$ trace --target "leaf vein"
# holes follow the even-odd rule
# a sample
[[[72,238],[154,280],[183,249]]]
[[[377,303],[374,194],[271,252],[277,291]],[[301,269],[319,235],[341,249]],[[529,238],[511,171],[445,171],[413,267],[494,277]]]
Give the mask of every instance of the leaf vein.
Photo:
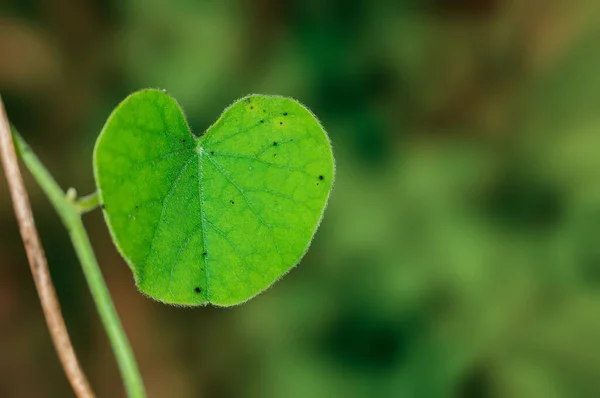
[[[201,147],[198,153],[198,192],[200,204],[202,237],[203,253],[208,252],[206,235],[205,222],[207,222],[205,212],[204,196],[203,179],[203,169],[202,156],[203,150]],[[204,262],[204,271],[206,283],[206,300],[210,300],[209,295],[210,276],[208,268],[208,256],[203,254],[202,258]]]
[[[283,256],[278,245],[275,237],[272,230],[272,226],[265,221],[262,217],[257,211],[250,200],[247,196],[244,189],[240,187],[222,167],[215,161],[210,157],[206,157],[211,161],[215,167],[238,191],[242,196],[248,206],[260,223],[267,228],[272,238],[272,240],[282,262],[283,262]]]
[[[194,227],[192,231],[188,235],[185,239],[183,245],[179,248],[174,260],[171,266],[170,273],[168,288],[169,293],[173,296],[172,288],[172,284],[174,277],[174,271],[181,255],[195,234],[201,230],[202,226],[200,222],[200,225]]]
[[[148,253],[145,258],[143,263],[146,265],[148,260],[154,249],[155,242],[158,235],[158,231],[161,225],[164,221],[167,205],[183,175],[194,158],[195,157],[191,157],[182,168],[182,169],[172,184],[169,191],[166,195],[163,201],[163,205],[161,210],[161,214],[158,222],[153,232],[153,235]]]
[[[210,221],[206,220],[207,225],[209,226],[220,236],[230,245],[234,253],[250,271],[257,271],[255,267],[251,266],[243,255],[239,253],[236,246],[229,238],[227,234],[222,231]],[[231,270],[238,281],[243,285],[242,280],[238,276],[233,267],[232,266]]]
[[[262,125],[266,122],[271,120],[275,118],[272,116],[273,117],[268,117],[264,119],[263,118],[261,123],[259,120],[259,122],[242,129],[237,130],[236,132],[216,141],[207,141],[204,146],[212,145],[216,145],[225,142],[238,135],[252,130]],[[210,136],[214,136],[214,132],[213,134]]]

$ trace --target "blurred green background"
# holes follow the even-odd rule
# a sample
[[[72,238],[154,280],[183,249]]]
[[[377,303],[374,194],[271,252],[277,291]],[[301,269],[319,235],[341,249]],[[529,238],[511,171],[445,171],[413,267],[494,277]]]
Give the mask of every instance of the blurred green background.
[[[95,139],[112,108],[130,92],[147,87],[164,88],[180,101],[194,131],[203,131],[231,101],[249,93],[281,94],[299,99],[318,115],[331,137],[337,160],[336,185],[322,225],[307,256],[298,267],[268,291],[245,305],[229,309],[168,307],[142,297],[135,289],[130,271],[114,249],[99,211],[84,216],[100,263],[138,360],[150,397],[390,397],[539,398],[600,396],[600,3],[596,0],[395,0],[324,1],[238,0],[205,1],[183,0],[0,0],[0,89],[10,117],[63,187],[75,186],[82,195],[94,191],[91,156]],[[29,271],[2,174],[0,190],[0,397],[65,397],[73,396],[52,346]],[[68,326],[82,362],[99,397],[123,397],[122,385],[111,352],[65,230],[30,176],[25,172],[37,221]]]

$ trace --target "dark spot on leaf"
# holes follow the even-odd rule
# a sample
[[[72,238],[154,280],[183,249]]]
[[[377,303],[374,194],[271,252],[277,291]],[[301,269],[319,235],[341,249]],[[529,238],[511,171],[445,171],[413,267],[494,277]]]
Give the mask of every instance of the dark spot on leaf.
[[[324,178],[323,174],[322,176],[321,174],[318,178],[320,179],[318,180],[323,180]]]
[[[208,255],[207,254],[207,252],[205,251],[201,254],[204,256]]]
[[[182,142],[185,143],[186,141],[186,139],[182,139]]]
[[[106,208],[105,204],[101,204],[101,208],[103,209],[107,209]]]
[[[283,116],[287,116],[288,114],[289,113],[285,112],[284,111]]]
[[[281,125],[283,125],[283,122],[278,123]]]
[[[273,157],[276,157],[277,155],[278,154],[273,154]]]
[[[317,187],[319,184],[320,183],[316,183]]]
[[[193,290],[197,293],[200,293],[201,292],[201,288],[199,287],[197,287]]]
[[[250,97],[249,99],[248,97],[246,100],[247,103],[250,103],[251,101]]]
[[[252,106],[250,106],[250,109],[253,110],[255,108]]]
[[[140,207],[136,205],[135,208],[138,209]]]
[[[263,109],[263,112],[266,113],[267,111]]]
[[[264,123],[264,120],[260,120],[260,123]]]
[[[214,151],[211,151],[210,154],[213,155],[214,155]]]
[[[278,144],[275,140],[273,143],[273,146],[277,146]]]
[[[229,202],[232,204],[234,204],[234,201],[232,200]]]

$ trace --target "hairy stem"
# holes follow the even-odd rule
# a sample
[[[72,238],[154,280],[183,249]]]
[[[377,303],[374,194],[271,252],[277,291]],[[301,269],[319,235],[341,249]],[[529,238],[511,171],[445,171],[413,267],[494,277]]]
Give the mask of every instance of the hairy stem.
[[[51,337],[67,377],[77,397],[84,398],[93,398],[94,395],[76,357],[61,311],[50,275],[44,251],[35,225],[29,200],[19,168],[9,125],[1,98],[0,99],[0,154],[19,226],[33,277]]]
[[[71,202],[49,173],[15,129],[13,127],[13,137],[20,155],[25,164],[51,202],[68,231],[78,257],[101,319],[116,357],[128,396],[138,398],[145,397],[145,393],[143,383],[131,348],[115,309],[108,290],[102,275],[81,218],[81,213],[96,206],[98,201],[97,197],[92,196],[85,200],[83,206],[81,201]]]

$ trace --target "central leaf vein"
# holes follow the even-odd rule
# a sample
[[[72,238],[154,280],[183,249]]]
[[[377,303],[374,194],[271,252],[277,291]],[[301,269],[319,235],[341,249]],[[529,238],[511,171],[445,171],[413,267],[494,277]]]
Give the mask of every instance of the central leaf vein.
[[[202,242],[203,249],[203,253],[207,253],[207,255],[203,255],[204,265],[204,271],[206,283],[205,289],[206,291],[206,300],[210,300],[209,295],[210,289],[209,291],[210,276],[208,268],[208,253],[205,224],[206,220],[205,212],[203,182],[203,164],[202,159],[203,149],[200,145],[197,152],[198,154],[198,191],[200,204],[201,220]]]

